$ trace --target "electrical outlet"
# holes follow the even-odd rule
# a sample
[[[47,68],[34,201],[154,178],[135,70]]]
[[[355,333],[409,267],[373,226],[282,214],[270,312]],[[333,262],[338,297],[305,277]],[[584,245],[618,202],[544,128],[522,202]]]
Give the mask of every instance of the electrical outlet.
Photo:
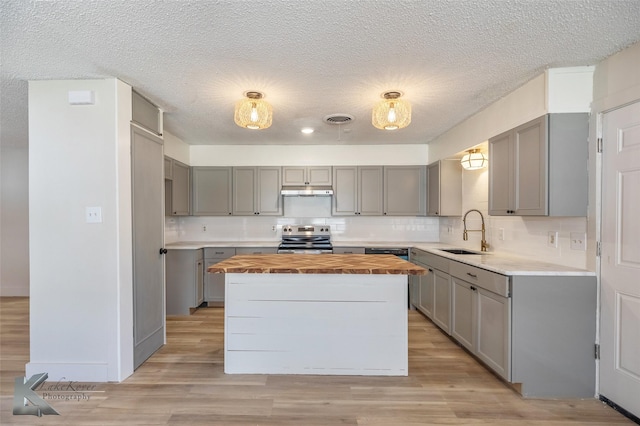
[[[102,223],[102,212],[101,207],[86,207],[86,223]]]
[[[556,231],[548,231],[548,236],[547,245],[550,247],[557,248],[558,244],[558,232]]]
[[[586,251],[586,235],[585,233],[577,232],[571,232],[570,235],[570,248],[573,250],[577,250]]]
[[[276,225],[273,225],[272,227],[272,231],[275,232],[277,232],[277,228]]]
[[[500,241],[504,241],[505,236],[504,232],[504,228],[499,228],[498,231],[498,238]]]
[[[204,223],[202,226],[202,231],[205,232],[207,231],[207,227]]]

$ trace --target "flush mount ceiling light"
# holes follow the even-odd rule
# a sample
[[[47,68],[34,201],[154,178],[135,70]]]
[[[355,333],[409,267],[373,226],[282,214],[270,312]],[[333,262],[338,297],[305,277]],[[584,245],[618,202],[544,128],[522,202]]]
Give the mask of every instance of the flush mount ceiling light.
[[[462,167],[466,170],[476,170],[484,168],[488,165],[488,160],[485,154],[481,153],[479,149],[471,149],[462,157],[461,161]]]
[[[379,129],[390,130],[400,129],[408,126],[411,121],[411,105],[407,102],[399,99],[403,93],[396,91],[382,93],[384,100],[379,102],[373,109],[372,116],[372,122],[373,126]]]
[[[235,108],[234,120],[237,125],[241,127],[254,130],[257,129],[265,129],[271,126],[272,122],[272,108],[270,104],[263,100],[265,94],[255,91],[249,91],[244,93],[245,98],[237,102]]]

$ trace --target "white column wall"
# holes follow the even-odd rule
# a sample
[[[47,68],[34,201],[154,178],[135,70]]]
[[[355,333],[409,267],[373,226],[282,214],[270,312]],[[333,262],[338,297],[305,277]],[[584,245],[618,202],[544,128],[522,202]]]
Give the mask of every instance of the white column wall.
[[[120,364],[119,359],[133,358],[132,352],[127,354],[127,344],[131,347],[131,256],[130,167],[128,162],[130,139],[128,128],[130,117],[130,88],[115,79],[99,80],[33,81],[29,83],[29,167],[30,277],[30,361],[26,368],[27,376],[41,372],[49,373],[50,380],[117,381],[132,373],[131,360]],[[69,90],[92,90],[95,94],[95,105],[69,105],[67,99]],[[85,223],[85,207],[101,207],[103,223]],[[127,113],[126,126],[117,124]],[[129,187],[128,192],[120,194],[121,189]]]

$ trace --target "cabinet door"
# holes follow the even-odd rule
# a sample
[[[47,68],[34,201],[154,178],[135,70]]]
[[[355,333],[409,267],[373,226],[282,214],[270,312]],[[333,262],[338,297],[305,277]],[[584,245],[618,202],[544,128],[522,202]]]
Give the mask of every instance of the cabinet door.
[[[332,201],[332,211],[333,215],[354,215],[358,213],[357,199],[358,187],[358,176],[357,167],[353,166],[341,166],[333,168],[334,194]]]
[[[358,183],[357,187],[358,207],[358,213],[362,215],[383,215],[383,166],[363,166],[358,168]]]
[[[172,159],[169,157],[164,156],[164,175],[165,179],[172,179]]]
[[[232,169],[229,167],[192,167],[192,173],[193,215],[217,216],[224,215],[231,215],[232,211]]]
[[[204,300],[207,302],[224,302],[225,290],[225,274],[219,273],[206,273],[204,279],[205,289]],[[205,263],[207,268],[225,259],[224,258],[212,259],[206,259]]]
[[[515,175],[515,184],[512,204],[517,215],[547,215],[547,209],[547,127],[547,116],[543,116],[538,119],[532,121],[515,129],[513,138],[515,165],[514,171]]]
[[[451,334],[458,342],[471,351],[474,352],[475,326],[475,318],[476,314],[475,303],[475,295],[473,290],[471,284],[453,277],[452,278],[452,301],[453,309]]]
[[[283,166],[282,169],[282,182],[283,186],[290,186],[305,185],[306,181],[306,167],[302,166]]]
[[[257,171],[255,167],[234,167],[233,170],[233,210],[232,208],[233,215],[254,215],[257,211],[255,199],[256,199],[256,183],[257,179],[256,175]]]
[[[313,185],[332,185],[332,170],[331,166],[311,166],[307,168],[307,178],[306,183]]]
[[[512,137],[512,132],[506,132],[489,140],[489,212],[490,215],[509,215],[514,209],[511,200],[514,186],[513,182]]]
[[[511,331],[510,322],[510,299],[485,290],[481,288],[477,288],[476,292],[477,304],[477,330],[476,355],[485,362],[488,366],[505,379],[510,380],[510,351],[511,353],[510,342]]]
[[[436,162],[427,167],[427,216],[438,216],[440,209],[440,163]]]
[[[384,215],[419,216],[424,216],[426,213],[426,166],[384,166]]]
[[[428,268],[428,274],[426,275],[418,276],[419,278],[420,291],[419,296],[419,308],[428,318],[433,319],[434,305],[434,278],[435,280],[434,271],[432,268]],[[420,266],[427,267],[424,265],[419,265]]]
[[[195,284],[196,287],[194,292],[196,297],[194,303],[195,301],[194,307],[200,306],[204,301],[204,260],[199,258],[196,263]]]
[[[189,215],[190,207],[190,166],[174,160],[173,163],[173,171],[172,173],[173,179],[171,183],[171,209],[172,215]]]
[[[258,188],[256,204],[258,208],[257,212],[262,215],[282,215],[283,213],[281,190],[281,169],[278,167],[261,167],[257,169],[258,177]]]
[[[451,278],[448,274],[435,269],[433,273],[434,299],[433,320],[441,329],[451,335]]]

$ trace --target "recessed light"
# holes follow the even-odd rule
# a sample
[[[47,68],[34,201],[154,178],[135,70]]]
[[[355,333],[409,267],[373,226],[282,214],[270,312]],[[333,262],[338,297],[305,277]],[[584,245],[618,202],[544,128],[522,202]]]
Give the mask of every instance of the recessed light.
[[[310,128],[306,127],[308,128],[303,128],[302,127],[301,132],[306,134],[310,134],[314,132],[314,129],[312,128]]]

